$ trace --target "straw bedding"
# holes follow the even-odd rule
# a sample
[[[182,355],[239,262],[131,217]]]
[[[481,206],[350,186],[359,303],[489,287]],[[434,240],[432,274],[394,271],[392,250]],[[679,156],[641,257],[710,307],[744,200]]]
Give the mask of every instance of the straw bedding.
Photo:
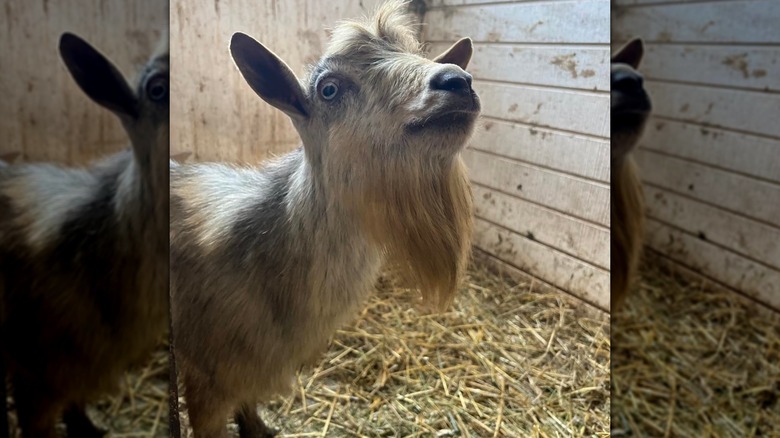
[[[270,426],[281,429],[280,437],[549,437],[609,436],[609,318],[558,292],[540,292],[538,283],[507,280],[480,268],[471,270],[450,312],[426,316],[414,309],[415,293],[392,285],[387,279],[378,283],[378,292],[355,322],[337,333],[319,364],[300,373],[292,394],[261,409],[261,415]],[[186,394],[179,394],[183,437],[191,437],[186,418]],[[230,425],[232,436],[237,436],[235,425]]]
[[[612,436],[735,437],[778,436],[780,429],[780,319],[776,313],[752,303],[732,292],[718,289],[699,280],[684,279],[655,264],[643,268],[640,281],[626,301],[625,310],[613,315]]]

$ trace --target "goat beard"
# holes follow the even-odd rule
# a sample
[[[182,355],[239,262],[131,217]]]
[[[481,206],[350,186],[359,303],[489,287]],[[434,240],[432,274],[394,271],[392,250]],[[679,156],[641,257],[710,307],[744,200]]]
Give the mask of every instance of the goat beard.
[[[638,175],[638,170],[630,154],[618,162],[613,162],[612,167],[613,171],[611,197],[611,222],[612,226],[611,243],[611,306],[613,310],[621,306],[637,268],[641,254],[644,229],[644,202],[641,182]]]
[[[359,196],[363,197],[358,214],[369,238],[383,249],[390,268],[404,284],[419,287],[425,307],[443,311],[450,305],[466,268],[470,253],[473,224],[473,206],[472,195],[464,163],[459,155],[444,163],[430,163],[388,160],[396,164],[385,162],[366,174],[370,185],[363,187]]]

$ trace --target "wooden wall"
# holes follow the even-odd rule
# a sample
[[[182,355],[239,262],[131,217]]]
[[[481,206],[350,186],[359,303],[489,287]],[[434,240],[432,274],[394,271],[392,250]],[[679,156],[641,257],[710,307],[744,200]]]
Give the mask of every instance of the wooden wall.
[[[648,246],[665,257],[753,298],[780,309],[780,26],[780,3],[775,0],[690,2],[664,0],[617,0],[614,12],[613,36],[616,46],[636,35],[646,39],[648,51],[641,67],[655,108],[638,156],[648,202]]]
[[[475,52],[468,70],[474,75],[474,88],[481,97],[483,105],[482,127],[476,134],[466,155],[474,190],[477,216],[475,241],[477,249],[498,263],[527,273],[604,309],[609,308],[609,71],[610,5],[608,0],[525,1],[485,2],[477,0],[429,0],[425,16],[424,37],[432,52],[440,52],[461,36],[470,36],[475,42]]]
[[[288,117],[263,101],[252,91],[236,68],[228,50],[231,34],[241,31],[255,38],[282,58],[299,77],[304,75],[304,66],[317,60],[324,50],[327,39],[326,29],[335,25],[338,20],[363,16],[371,13],[380,0],[345,0],[334,2],[311,0],[276,1],[272,0],[171,0],[171,55],[175,62],[171,88],[172,95],[177,97],[171,101],[171,155],[191,154],[190,159],[198,161],[225,161],[258,163],[274,155],[282,154],[299,146],[300,140]]]
[[[147,59],[168,23],[167,1],[141,0],[129,2],[108,2],[100,0],[73,0],[59,1],[35,0],[2,0],[3,12],[0,16],[0,58],[2,65],[0,86],[0,157],[21,152],[23,161],[51,161],[74,164],[83,163],[100,156],[120,149],[129,144],[120,123],[116,117],[90,100],[76,85],[59,57],[58,43],[61,33],[68,31],[81,36],[113,61],[127,77],[134,77],[137,70]]]

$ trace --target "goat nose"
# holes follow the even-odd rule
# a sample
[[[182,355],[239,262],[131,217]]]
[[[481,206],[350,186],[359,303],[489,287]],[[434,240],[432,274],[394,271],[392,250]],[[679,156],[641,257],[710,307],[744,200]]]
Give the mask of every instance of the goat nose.
[[[452,69],[446,69],[435,74],[431,80],[430,84],[432,89],[437,90],[447,91],[455,93],[463,93],[471,91],[472,77],[469,73],[461,70],[459,71]]]
[[[635,92],[643,89],[643,80],[642,76],[636,73],[628,71],[619,71],[612,74],[611,83],[612,89],[616,91],[627,92]]]

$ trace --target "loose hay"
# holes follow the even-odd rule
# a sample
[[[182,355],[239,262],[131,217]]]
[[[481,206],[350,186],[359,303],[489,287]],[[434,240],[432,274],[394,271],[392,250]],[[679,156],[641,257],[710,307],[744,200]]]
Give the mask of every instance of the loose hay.
[[[88,414],[98,428],[110,430],[106,438],[160,438],[169,436],[168,417],[169,408],[168,399],[168,349],[166,344],[155,352],[148,362],[131,373],[127,373],[122,381],[118,392],[88,408]],[[21,438],[21,433],[16,427],[15,417],[12,411],[10,416],[11,428],[11,438]],[[60,424],[60,435],[65,436],[65,427]],[[9,407],[13,409],[13,403],[9,397]]]
[[[780,428],[780,318],[773,312],[763,309],[731,292],[710,287],[700,281],[686,281],[655,265],[643,267],[640,281],[627,300],[623,311],[614,315],[612,393],[613,397],[612,436],[737,437],[776,436]]]
[[[450,313],[424,316],[410,305],[417,297],[411,291],[393,287],[388,281],[380,281],[378,292],[354,324],[337,333],[319,365],[300,374],[292,396],[277,400],[260,410],[268,425],[282,430],[281,437],[453,437],[548,437],[609,436],[609,318],[603,313],[583,310],[583,305],[559,293],[538,293],[532,284],[507,281],[482,269],[472,269]],[[182,437],[192,437],[186,418],[185,394],[181,395]],[[231,425],[232,433],[237,436],[235,425]]]

